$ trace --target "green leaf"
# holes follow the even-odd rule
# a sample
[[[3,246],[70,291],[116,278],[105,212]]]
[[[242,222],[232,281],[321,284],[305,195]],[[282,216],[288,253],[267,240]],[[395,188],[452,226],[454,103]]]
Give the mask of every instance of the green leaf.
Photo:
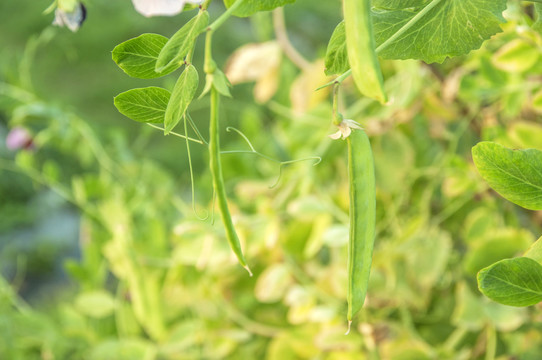
[[[207,94],[211,89],[213,86],[218,92],[220,94],[227,97],[232,97],[230,90],[232,86],[230,82],[224,73],[220,69],[216,69],[212,74],[207,74],[206,79],[206,83],[204,89],[199,97],[200,99]]]
[[[112,52],[112,57],[116,64],[127,74],[132,77],[143,79],[148,79],[160,77],[168,74],[180,67],[181,63],[172,63],[161,72],[155,72],[156,62],[161,51],[164,46],[168,41],[166,37],[156,34],[147,33],[126,41],[116,46]]]
[[[104,318],[112,314],[117,306],[115,298],[105,291],[98,290],[79,294],[75,301],[75,306],[81,313],[90,317],[97,318]]]
[[[193,98],[198,87],[199,81],[198,73],[193,65],[188,65],[178,79],[172,93],[165,113],[164,130],[164,134],[168,134],[179,122],[186,111]]]
[[[193,48],[197,38],[207,27],[209,20],[209,15],[207,11],[201,11],[177,31],[169,40],[162,49],[159,55],[154,69],[158,72],[164,71],[174,64],[181,64],[183,60],[190,52]]]
[[[493,233],[489,233],[472,244],[464,259],[463,265],[467,272],[474,275],[480,270],[490,265],[495,262],[505,258],[510,258],[524,252],[533,242],[533,237],[531,233],[523,229],[508,228],[500,228]]]
[[[522,39],[514,39],[506,44],[493,56],[492,61],[495,66],[496,67],[501,70],[514,73],[524,72],[532,68],[538,61],[540,57],[539,50],[536,45],[534,45],[527,41]]]
[[[536,16],[536,21],[533,23],[532,28],[536,31],[538,31],[541,35],[542,33],[542,3],[535,3],[534,6],[534,8]]]
[[[478,274],[478,285],[481,292],[491,299],[499,303],[506,305],[522,307],[536,304],[542,300],[542,265],[531,259],[526,257],[518,257],[520,258],[507,259],[500,261],[482,270]]]
[[[502,31],[499,25],[505,21],[502,15],[507,6],[507,0],[373,0],[373,21],[377,46],[377,51],[380,56],[387,59],[419,59],[428,63],[444,61],[446,57],[450,57],[462,55],[480,47],[483,42],[495,34]]]
[[[163,123],[167,106],[171,95],[169,91],[158,87],[147,87],[134,89],[124,92],[114,98],[114,103],[119,112],[133,120],[145,123]]]
[[[325,57],[325,74],[329,76],[336,74],[341,74],[349,70],[350,66],[348,60],[345,31],[345,24],[343,20],[336,27],[332,35],[328,45]]]
[[[290,4],[295,2],[295,0],[244,0],[244,4],[240,5],[240,7],[234,11],[233,15],[240,17],[247,17],[252,15],[260,11],[268,11],[285,5]],[[224,0],[224,3],[227,8],[231,7],[235,2],[237,0]]]
[[[534,210],[542,210],[542,151],[534,149],[518,150],[512,150],[498,144],[490,142],[481,142],[472,149],[473,160],[480,174],[489,185],[503,197],[512,202],[527,209]]]
[[[540,237],[536,242],[531,245],[527,252],[525,252],[524,256],[532,259],[538,262],[538,263],[542,263],[542,237]]]

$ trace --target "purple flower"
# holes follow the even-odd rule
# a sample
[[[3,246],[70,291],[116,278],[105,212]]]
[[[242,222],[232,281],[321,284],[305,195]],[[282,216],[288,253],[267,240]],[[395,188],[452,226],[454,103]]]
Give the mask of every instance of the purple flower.
[[[25,149],[29,149],[33,148],[33,141],[31,136],[29,132],[25,128],[19,127],[14,127],[8,134],[6,138],[6,145],[8,149],[12,150]]]

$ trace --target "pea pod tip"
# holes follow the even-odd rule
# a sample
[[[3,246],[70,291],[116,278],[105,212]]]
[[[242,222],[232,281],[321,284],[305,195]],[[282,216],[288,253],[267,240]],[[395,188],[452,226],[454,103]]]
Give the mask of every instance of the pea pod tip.
[[[345,334],[345,335],[349,335],[349,334],[351,330],[352,320],[348,320],[348,328]]]

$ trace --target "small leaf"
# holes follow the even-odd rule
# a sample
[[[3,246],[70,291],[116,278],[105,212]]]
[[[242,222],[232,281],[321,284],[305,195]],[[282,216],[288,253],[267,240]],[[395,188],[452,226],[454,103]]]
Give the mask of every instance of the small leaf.
[[[230,92],[231,84],[225,74],[219,69],[215,69],[214,73],[211,74],[207,74],[206,79],[206,83],[204,89],[199,97],[200,99],[207,94],[213,86],[218,92],[220,94],[227,97],[232,97]]]
[[[291,276],[286,266],[282,264],[276,264],[267,268],[258,278],[255,288],[255,296],[260,302],[267,303],[271,303],[276,302],[282,299],[291,283]]]
[[[164,46],[168,41],[166,37],[156,34],[147,33],[126,41],[118,45],[113,49],[112,54],[113,59],[120,68],[127,74],[132,77],[143,79],[148,79],[160,77],[168,74],[180,67],[181,63],[172,63],[161,72],[155,72],[156,62],[161,51]]]
[[[478,274],[478,285],[481,292],[491,299],[499,303],[506,305],[522,307],[536,304],[542,300],[542,265],[531,259],[526,257],[520,257],[518,258],[502,260],[482,270]]]
[[[167,106],[171,95],[169,91],[158,87],[147,87],[134,89],[124,92],[115,97],[114,103],[119,112],[135,121],[146,123],[163,123]]]
[[[193,65],[188,65],[178,79],[172,93],[165,113],[164,130],[164,134],[168,134],[179,122],[193,99],[199,83],[199,79],[197,71]]]
[[[245,17],[250,16],[260,11],[268,11],[285,5],[290,3],[294,3],[296,0],[244,0],[244,4],[234,11],[234,15],[240,17]],[[231,7],[235,2],[237,0],[223,0],[227,8]]]
[[[524,256],[532,259],[538,262],[538,263],[542,263],[542,237],[540,237],[536,242],[532,244],[530,248],[525,252]]]
[[[173,64],[180,64],[183,60],[193,48],[197,38],[207,27],[209,20],[209,15],[207,11],[201,11],[177,31],[169,40],[162,49],[158,57],[155,68],[158,73],[166,70]]]
[[[213,74],[213,85],[218,92],[222,95],[227,97],[231,97],[231,91],[230,93],[231,84],[227,77],[226,76],[221,70],[218,69],[217,68]]]
[[[498,69],[509,72],[525,72],[534,66],[538,61],[540,57],[538,48],[525,40],[521,39],[516,39],[509,42],[505,45],[493,56],[492,61],[493,63]]]
[[[536,15],[536,21],[533,23],[532,28],[536,31],[538,31],[541,35],[542,33],[542,3],[536,3],[534,4],[534,8]]]
[[[341,74],[347,71],[350,67],[348,61],[348,56],[346,44],[345,27],[344,21],[343,21],[337,25],[332,35],[327,48],[325,59],[325,74],[329,76],[336,74]]]
[[[527,209],[534,210],[542,210],[542,151],[534,149],[518,150],[512,150],[498,144],[490,142],[481,142],[472,149],[473,160],[480,174],[489,185],[503,197],[512,202]]]
[[[112,314],[116,307],[116,302],[114,298],[109,293],[99,290],[101,291],[95,291],[83,293],[78,296],[75,301],[75,305],[78,310],[82,313],[90,317],[97,318],[103,318],[108,316]]]

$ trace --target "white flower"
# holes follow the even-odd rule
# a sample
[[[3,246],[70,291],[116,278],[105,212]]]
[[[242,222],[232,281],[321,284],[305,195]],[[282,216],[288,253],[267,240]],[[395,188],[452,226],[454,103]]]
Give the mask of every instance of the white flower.
[[[62,7],[57,7],[55,11],[55,18],[52,24],[60,27],[65,26],[69,28],[72,32],[76,32],[80,27],[86,18],[86,8],[82,3],[78,3],[73,9],[73,11],[67,11],[61,8]]]
[[[354,129],[362,129],[360,125],[355,121],[350,119],[344,119],[338,126],[339,130],[336,133],[329,135],[330,138],[335,140],[341,138],[341,135],[343,140],[347,138],[351,133],[353,128]]]
[[[204,0],[132,0],[133,4],[135,8],[138,12],[146,17],[159,16],[172,16],[177,14],[181,12],[186,4],[194,4],[198,5],[202,4]]]

